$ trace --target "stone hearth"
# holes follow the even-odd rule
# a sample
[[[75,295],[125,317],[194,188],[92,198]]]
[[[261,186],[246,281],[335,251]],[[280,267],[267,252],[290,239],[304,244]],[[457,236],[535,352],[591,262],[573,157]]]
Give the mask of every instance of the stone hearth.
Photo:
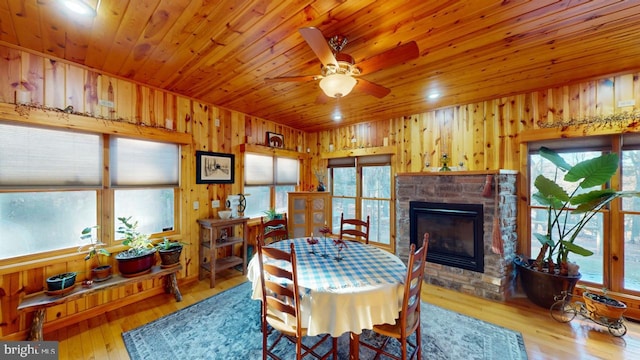
[[[441,203],[482,204],[484,209],[484,274],[449,266],[427,262],[425,281],[432,284],[489,299],[503,301],[511,297],[513,290],[511,285],[513,280],[512,262],[516,254],[517,241],[516,226],[516,188],[517,172],[509,170],[497,171],[435,172],[397,174],[396,179],[396,254],[406,262],[410,246],[410,201],[440,202]],[[494,207],[498,205],[502,239],[504,246],[504,255],[497,254],[492,251]],[[493,190],[490,197],[483,197],[482,192],[488,175],[493,175]],[[498,186],[498,204],[496,204],[495,188],[497,180]]]

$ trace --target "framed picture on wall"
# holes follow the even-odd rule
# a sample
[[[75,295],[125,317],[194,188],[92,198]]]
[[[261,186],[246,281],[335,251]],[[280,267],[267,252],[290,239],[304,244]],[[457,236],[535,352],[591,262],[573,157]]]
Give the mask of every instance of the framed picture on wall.
[[[234,183],[234,154],[229,154],[212,152],[196,151],[196,184]]]
[[[283,148],[284,146],[284,136],[281,134],[279,134],[271,132],[267,132],[267,142],[268,146],[278,148]]]

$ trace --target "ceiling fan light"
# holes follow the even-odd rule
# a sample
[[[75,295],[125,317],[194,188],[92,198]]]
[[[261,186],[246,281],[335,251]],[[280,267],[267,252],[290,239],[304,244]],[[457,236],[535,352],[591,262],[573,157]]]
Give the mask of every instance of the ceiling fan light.
[[[319,86],[327,96],[336,98],[337,97],[343,97],[349,94],[353,89],[357,82],[355,78],[351,76],[344,74],[337,73],[326,76],[319,81]]]

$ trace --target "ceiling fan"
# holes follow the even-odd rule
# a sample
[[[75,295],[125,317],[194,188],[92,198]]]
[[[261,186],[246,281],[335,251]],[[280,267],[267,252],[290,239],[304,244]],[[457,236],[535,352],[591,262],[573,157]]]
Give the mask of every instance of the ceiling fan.
[[[341,35],[333,36],[327,40],[319,29],[312,27],[298,29],[302,36],[320,60],[322,64],[320,75],[278,77],[265,79],[266,82],[299,81],[311,81],[320,80],[319,86],[327,96],[337,98],[347,96],[355,86],[361,91],[378,98],[382,98],[390,93],[390,89],[366,80],[358,76],[369,74],[415,58],[419,57],[419,50],[416,42],[412,41],[376,55],[356,64],[351,56],[341,51],[347,43],[347,38]]]

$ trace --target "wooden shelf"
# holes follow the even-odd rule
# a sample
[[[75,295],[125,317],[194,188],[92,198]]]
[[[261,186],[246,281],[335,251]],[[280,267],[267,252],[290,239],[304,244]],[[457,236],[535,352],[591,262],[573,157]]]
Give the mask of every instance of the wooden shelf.
[[[249,218],[241,217],[242,218],[224,219],[202,219],[198,220],[200,227],[200,241],[199,268],[200,280],[208,276],[210,280],[210,287],[215,287],[215,277],[217,272],[241,265],[243,274],[246,274],[247,256],[247,243],[246,239],[248,232],[247,222]],[[241,256],[234,255],[233,252],[237,251],[236,245],[240,246]],[[229,251],[232,254],[224,254]]]

